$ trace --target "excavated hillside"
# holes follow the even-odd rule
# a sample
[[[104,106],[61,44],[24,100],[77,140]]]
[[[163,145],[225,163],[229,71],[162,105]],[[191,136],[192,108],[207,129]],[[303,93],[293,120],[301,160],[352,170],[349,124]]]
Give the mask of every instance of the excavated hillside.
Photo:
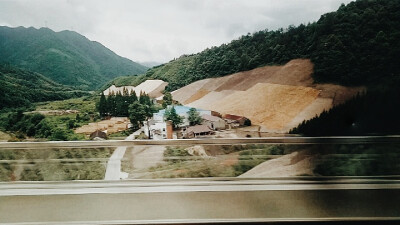
[[[364,89],[363,87],[347,87],[331,84],[315,84],[312,77],[313,69],[313,65],[309,59],[295,59],[282,66],[266,66],[218,78],[211,78],[198,81],[172,92],[173,98],[183,104],[192,107],[209,110],[216,111],[222,114],[233,114],[247,117],[256,125],[261,125],[263,131],[270,132],[285,133],[303,121],[310,119],[335,105],[342,103]]]

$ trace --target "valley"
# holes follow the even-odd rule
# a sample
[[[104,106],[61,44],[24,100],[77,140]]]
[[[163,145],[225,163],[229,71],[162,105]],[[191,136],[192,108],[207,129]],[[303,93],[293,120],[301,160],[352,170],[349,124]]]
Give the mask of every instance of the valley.
[[[241,36],[218,46],[211,46],[197,53],[180,55],[165,63],[154,63],[152,69],[118,55],[102,44],[73,31],[54,31],[48,28],[0,26],[0,141],[24,142],[29,141],[121,140],[129,136],[139,139],[190,139],[247,138],[289,136],[399,135],[400,93],[397,88],[400,82],[399,56],[400,4],[389,0],[375,1],[359,0],[341,6],[334,12],[324,14],[317,21],[274,30],[261,30]],[[130,178],[163,178],[167,177],[242,176],[246,177],[273,176],[373,174],[374,165],[362,162],[352,165],[347,157],[331,162],[337,155],[317,155],[326,148],[320,146],[305,150],[298,147],[280,146],[248,146],[227,147],[217,150],[209,146],[181,146],[143,147],[130,149],[122,158],[123,169]],[[74,179],[88,178],[98,179],[104,175],[104,159],[112,156],[112,150],[108,149],[101,160],[95,164],[95,174],[64,176]],[[33,166],[27,175],[43,179],[55,179],[43,171]],[[363,157],[373,152],[380,146],[367,147],[362,146],[357,149],[356,161]],[[349,153],[356,150],[348,146],[340,146],[326,151]],[[22,176],[21,169],[5,164],[4,170],[16,172],[19,180]],[[30,155],[12,159],[4,158],[15,153],[6,153],[1,160],[29,160]],[[391,174],[381,164],[376,174]],[[62,160],[57,167],[67,166],[63,173],[71,170]],[[42,156],[63,157],[48,151]],[[392,148],[396,159],[397,146]],[[78,152],[76,158],[83,154]]]

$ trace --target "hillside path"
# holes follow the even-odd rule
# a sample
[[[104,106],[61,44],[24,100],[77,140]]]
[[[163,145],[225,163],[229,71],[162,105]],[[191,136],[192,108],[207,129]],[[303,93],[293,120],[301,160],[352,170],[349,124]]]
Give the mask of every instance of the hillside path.
[[[107,163],[107,166],[104,180],[118,180],[122,179],[127,178],[128,174],[126,173],[121,172],[121,160],[123,157],[125,153],[127,147],[125,146],[121,146],[123,147],[117,147],[114,151],[112,155]],[[140,134],[141,130],[143,129],[138,129],[140,130],[136,131],[127,137],[125,140],[134,140],[134,136]]]

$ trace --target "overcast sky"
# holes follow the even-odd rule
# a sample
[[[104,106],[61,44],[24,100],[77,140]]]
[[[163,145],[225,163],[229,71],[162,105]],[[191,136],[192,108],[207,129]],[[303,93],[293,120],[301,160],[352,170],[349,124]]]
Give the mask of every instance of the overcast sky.
[[[98,41],[118,54],[138,62],[151,61],[166,62],[183,54],[197,53],[208,47],[217,46],[223,43],[227,43],[245,34],[266,29],[273,30],[291,25],[297,25],[318,20],[322,14],[336,10],[343,3],[347,4],[351,0],[141,0],[24,0],[0,0],[0,25],[14,27],[20,26],[41,28],[39,27],[47,27],[56,31],[67,30],[73,30],[85,36],[91,40]]]

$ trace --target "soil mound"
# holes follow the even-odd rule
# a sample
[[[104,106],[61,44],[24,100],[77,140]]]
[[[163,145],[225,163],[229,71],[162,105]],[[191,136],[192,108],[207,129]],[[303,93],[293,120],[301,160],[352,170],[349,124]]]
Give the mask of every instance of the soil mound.
[[[173,99],[181,103],[185,102],[188,99],[192,96],[203,87],[203,85],[209,81],[211,79],[203,79],[205,80],[200,80],[183,87],[177,90],[172,92]]]
[[[252,120],[252,124],[262,125],[263,131],[274,132],[288,132],[291,128],[295,127],[304,120],[310,119],[335,105],[342,103],[364,89],[363,87],[347,87],[331,84],[314,84],[312,79],[313,65],[309,59],[295,59],[282,66],[266,66],[218,78],[211,78],[195,82],[172,93],[174,99],[188,106],[203,109],[215,111],[224,114],[231,114],[244,116]]]
[[[208,108],[223,114],[230,114],[244,116],[250,119],[252,123],[262,125],[271,130],[280,131],[302,111],[318,97],[320,91],[309,87],[294,86],[275,84],[260,83],[246,91],[239,91],[211,104]]]
[[[203,89],[201,89],[198,91],[183,103],[186,105],[192,102],[200,99],[209,93],[210,91]]]
[[[210,105],[216,101],[217,101],[224,98],[231,94],[237,92],[233,90],[225,90],[223,91],[218,92],[214,91],[210,92],[206,95],[199,99],[190,103],[191,104],[187,104],[188,106],[201,109],[208,109]]]

